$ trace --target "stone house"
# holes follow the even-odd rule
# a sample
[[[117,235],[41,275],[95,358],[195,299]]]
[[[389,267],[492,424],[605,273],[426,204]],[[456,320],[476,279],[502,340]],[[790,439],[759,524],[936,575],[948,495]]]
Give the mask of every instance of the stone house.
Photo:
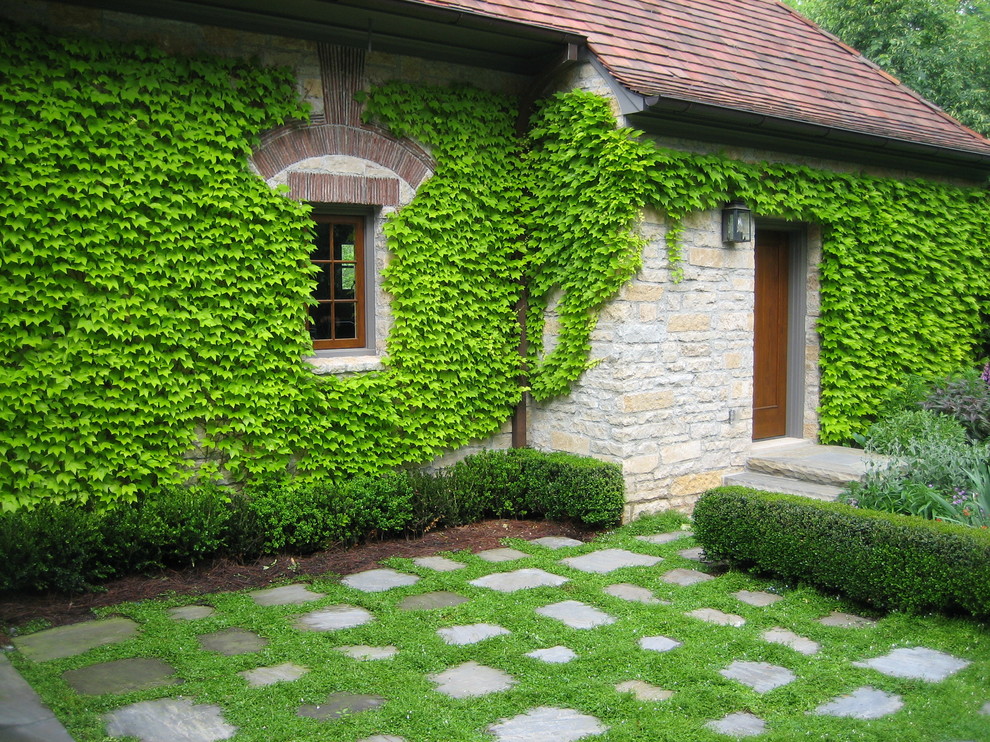
[[[168,52],[257,57],[264,63],[290,66],[313,113],[310,122],[266,132],[251,164],[267,183],[286,186],[292,198],[314,204],[319,236],[344,244],[334,267],[356,291],[323,300],[311,311],[315,352],[308,362],[316,375],[356,374],[380,369],[392,321],[389,296],[378,280],[390,252],[381,226],[389,215],[410,202],[432,171],[430,152],[362,123],[354,93],[391,80],[472,85],[517,95],[526,104],[560,90],[583,89],[609,98],[619,124],[635,127],[661,146],[692,152],[722,152],[738,160],[786,162],[839,172],[859,172],[981,185],[990,173],[990,142],[964,127],[783,4],[773,0],[565,3],[555,0],[377,0],[373,2],[170,2],[138,4],[115,0],[68,3],[16,0],[0,7],[0,16],[67,34],[153,43]],[[639,272],[603,310],[593,334],[591,356],[598,360],[563,398],[528,403],[491,438],[452,452],[436,463],[448,463],[468,451],[521,443],[621,462],[626,475],[629,517],[661,508],[688,508],[697,495],[743,465],[755,440],[779,437],[815,439],[818,431],[819,372],[817,343],[822,227],[756,212],[753,239],[724,242],[720,209],[689,214],[683,235],[684,281],[671,283],[664,242],[669,225],[662,214],[647,209],[638,229],[648,238]],[[552,344],[552,313],[545,332]]]

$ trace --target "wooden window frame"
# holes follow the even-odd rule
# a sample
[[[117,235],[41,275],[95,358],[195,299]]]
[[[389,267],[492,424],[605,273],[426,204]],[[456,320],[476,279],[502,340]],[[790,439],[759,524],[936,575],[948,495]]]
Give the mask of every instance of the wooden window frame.
[[[355,307],[355,338],[313,339],[313,350],[362,349],[366,347],[367,330],[366,325],[366,242],[367,217],[359,214],[339,214],[313,213],[314,223],[330,225],[330,234],[333,235],[333,225],[344,224],[352,226],[354,230],[355,261],[342,261],[334,260],[332,246],[330,251],[329,260],[312,260],[313,265],[330,265],[353,262],[355,269],[355,300],[346,302],[334,299],[332,273],[330,282],[331,298],[327,300],[317,300],[322,304],[332,304],[353,303]],[[307,317],[307,328],[311,325],[308,312]]]

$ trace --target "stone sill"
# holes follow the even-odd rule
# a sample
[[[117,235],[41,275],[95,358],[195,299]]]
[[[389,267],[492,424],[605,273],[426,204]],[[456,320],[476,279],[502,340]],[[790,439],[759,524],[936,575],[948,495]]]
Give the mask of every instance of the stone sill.
[[[314,356],[303,359],[311,366],[314,373],[319,375],[342,374],[382,370],[384,368],[380,355],[361,355],[359,356]]]

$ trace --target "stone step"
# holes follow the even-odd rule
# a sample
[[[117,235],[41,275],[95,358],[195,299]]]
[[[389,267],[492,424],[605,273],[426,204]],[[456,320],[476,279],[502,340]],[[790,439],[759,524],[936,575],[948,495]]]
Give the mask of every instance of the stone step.
[[[825,446],[808,443],[799,444],[768,448],[761,450],[748,460],[747,467],[750,471],[826,485],[841,486],[853,481],[860,481],[866,473],[870,456],[861,450],[836,446]]]
[[[723,481],[724,485],[738,485],[766,491],[798,495],[820,500],[835,501],[842,491],[841,487],[834,485],[809,482],[782,476],[771,475],[760,472],[746,471],[725,476]]]

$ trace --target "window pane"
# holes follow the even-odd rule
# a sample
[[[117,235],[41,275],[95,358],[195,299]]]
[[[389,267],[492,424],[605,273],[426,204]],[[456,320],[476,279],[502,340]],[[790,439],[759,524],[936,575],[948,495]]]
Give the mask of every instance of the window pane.
[[[313,297],[320,300],[329,300],[332,298],[331,293],[331,271],[333,267],[331,264],[322,264],[317,266],[320,269],[316,276],[317,283],[313,291]]]
[[[330,260],[330,236],[331,224],[317,222],[311,255],[311,260]]]
[[[334,264],[335,274],[335,299],[355,299],[355,280],[356,270],[354,264]]]
[[[338,339],[352,339],[357,337],[355,303],[335,303],[335,337]]]
[[[333,338],[332,333],[332,304],[328,303],[323,303],[309,308],[310,319],[309,326],[310,337],[314,340],[328,340]]]
[[[355,229],[354,225],[348,224],[335,224],[333,231],[334,253],[334,260],[354,261],[355,257]]]

